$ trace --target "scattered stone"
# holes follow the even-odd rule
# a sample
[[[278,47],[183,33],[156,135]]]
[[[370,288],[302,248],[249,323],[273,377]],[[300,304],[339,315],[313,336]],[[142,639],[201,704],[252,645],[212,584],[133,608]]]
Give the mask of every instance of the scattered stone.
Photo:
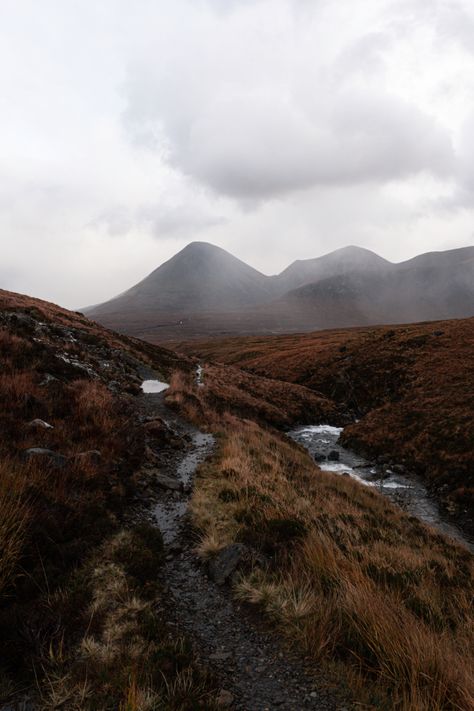
[[[160,472],[156,472],[155,476],[155,480],[158,485],[166,489],[174,491],[179,491],[182,489],[182,485],[180,481],[174,478]]]
[[[231,653],[221,651],[223,652],[217,652],[210,655],[209,657],[209,661],[220,662],[226,661],[232,657]]]
[[[217,698],[217,702],[219,706],[226,708],[230,707],[233,703],[234,699],[233,695],[228,691],[226,690],[221,690]]]
[[[59,468],[63,468],[67,462],[67,457],[46,448],[37,447],[33,447],[24,451],[24,457],[28,460],[35,458],[44,458],[48,459],[50,464],[55,467]]]
[[[29,428],[40,429],[53,429],[53,426],[41,419],[37,418],[28,423]]]
[[[331,450],[328,455],[327,459],[330,461],[339,461],[340,459],[340,455],[338,451],[336,450]]]
[[[209,575],[214,582],[219,585],[224,585],[229,578],[230,578],[244,558],[248,551],[247,547],[242,544],[235,543],[228,546],[221,550],[209,563]]]
[[[314,460],[317,462],[322,462],[327,460],[327,458],[325,454],[318,452],[317,451],[314,455]]]

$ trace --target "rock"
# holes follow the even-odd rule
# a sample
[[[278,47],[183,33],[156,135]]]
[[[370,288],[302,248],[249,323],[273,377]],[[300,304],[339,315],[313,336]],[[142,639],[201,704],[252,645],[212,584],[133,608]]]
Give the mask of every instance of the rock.
[[[400,464],[395,464],[391,466],[393,472],[399,474],[403,474],[407,472],[407,468],[404,465]]]
[[[153,451],[149,445],[146,445],[145,450],[145,455],[146,459],[150,462],[155,462],[155,463],[159,461],[159,458],[157,454]]]
[[[53,429],[53,426],[41,419],[37,418],[28,423],[28,427],[35,429]]]
[[[182,489],[182,485],[180,481],[174,478],[160,472],[156,472],[155,476],[155,480],[158,485],[166,489],[174,491],[179,491]]]
[[[37,447],[33,447],[24,451],[23,456],[28,460],[36,458],[44,458],[48,459],[51,465],[57,468],[63,468],[68,461],[66,457],[51,450],[45,448]]]
[[[323,453],[317,452],[314,455],[314,460],[317,462],[322,462],[327,460],[327,457]]]
[[[46,386],[54,382],[58,382],[58,378],[48,373],[46,373],[43,379],[40,383],[40,386]]]
[[[221,550],[209,563],[208,569],[210,578],[218,585],[223,585],[232,575],[243,560],[248,552],[247,546],[236,543],[228,546]]]
[[[22,329],[22,330],[31,332],[34,331],[37,325],[37,321],[29,315],[22,312],[14,312],[10,314],[10,322],[14,325]]]
[[[226,661],[231,658],[231,654],[232,653],[220,651],[222,652],[217,652],[210,655],[209,657],[209,661],[220,662]]]
[[[335,450],[331,450],[328,455],[327,459],[330,461],[339,461],[340,457],[340,456],[339,452]]]
[[[221,690],[217,698],[217,704],[222,707],[226,708],[230,707],[233,703],[234,699],[233,695],[227,690]]]

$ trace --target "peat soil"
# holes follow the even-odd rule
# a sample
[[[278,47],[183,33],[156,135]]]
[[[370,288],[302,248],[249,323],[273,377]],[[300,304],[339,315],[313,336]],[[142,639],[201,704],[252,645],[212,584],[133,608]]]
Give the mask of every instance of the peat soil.
[[[160,452],[160,473],[176,482],[176,487],[170,488],[154,487],[148,494],[147,518],[151,518],[162,531],[166,554],[165,577],[169,599],[169,613],[178,635],[183,635],[189,640],[202,664],[208,668],[216,679],[220,689],[219,706],[237,711],[261,711],[277,709],[284,711],[300,711],[307,709],[326,711],[348,711],[353,708],[347,689],[340,688],[312,663],[289,650],[282,639],[267,626],[252,609],[238,604],[233,598],[229,586],[218,587],[207,575],[207,567],[201,563],[195,551],[197,536],[190,523],[187,507],[191,495],[193,475],[201,462],[212,453],[214,442],[212,435],[202,433],[165,406],[163,394],[151,394],[140,397],[141,418],[145,421],[160,418],[186,443],[185,448]]]

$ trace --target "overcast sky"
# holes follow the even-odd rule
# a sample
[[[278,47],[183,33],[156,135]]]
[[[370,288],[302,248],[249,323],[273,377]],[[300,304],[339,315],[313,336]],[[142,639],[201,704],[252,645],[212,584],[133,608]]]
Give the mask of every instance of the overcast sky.
[[[474,245],[474,2],[468,0],[187,0],[0,0],[0,286],[77,307],[104,300],[127,288],[194,239],[220,245],[266,273],[278,272],[294,259],[314,257],[350,243],[365,246],[396,262],[425,251]]]

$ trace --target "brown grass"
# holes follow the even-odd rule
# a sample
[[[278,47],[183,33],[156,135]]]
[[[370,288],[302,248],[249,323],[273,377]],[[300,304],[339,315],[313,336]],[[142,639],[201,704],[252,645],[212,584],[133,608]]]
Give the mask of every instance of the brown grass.
[[[42,670],[44,678],[41,684],[43,710],[66,707],[72,711],[152,711],[159,709],[182,711],[192,708],[215,709],[213,684],[206,672],[199,667],[188,645],[167,624],[164,609],[164,594],[159,583],[163,556],[161,537],[158,530],[146,524],[133,529],[121,530],[105,541],[71,578],[66,588],[55,593],[50,600],[51,608],[60,612],[74,606],[80,619],[80,632],[73,640],[60,629],[51,644],[48,656]]]
[[[203,387],[195,388],[195,376],[193,372],[174,371],[170,383],[170,388],[166,396],[168,404],[184,408],[191,420],[199,416],[202,421],[218,420],[227,413],[284,428],[308,419],[341,422],[343,418],[335,404],[302,386],[250,375],[237,368],[226,367],[215,364],[206,364],[203,368]]]
[[[22,498],[22,483],[17,470],[17,466],[12,461],[2,461],[0,465],[0,601],[5,590],[13,583],[15,573],[19,571],[17,565],[24,545],[27,525],[28,509]]]
[[[219,449],[213,460],[200,467],[191,506],[195,523],[202,533],[200,552],[208,557],[230,542],[239,541],[258,549],[266,558],[266,564],[243,575],[235,591],[240,598],[261,607],[299,649],[316,660],[336,663],[344,670],[366,703],[409,711],[464,710],[474,707],[473,663],[474,637],[472,602],[474,590],[474,566],[471,554],[391,504],[381,495],[349,479],[320,471],[301,448],[276,432],[230,414],[213,413],[207,397],[194,387],[186,395],[186,381],[179,378],[179,388],[169,394],[186,412],[218,433]],[[212,387],[212,370],[206,369],[208,387]],[[361,690],[373,689],[372,696]]]
[[[359,421],[346,428],[343,436],[348,445],[372,456],[387,455],[421,473],[439,494],[449,498],[450,507],[457,507],[459,512],[466,512],[474,526],[474,318],[403,326],[359,328],[283,336],[236,338],[181,344],[183,352],[242,368],[253,374],[303,385],[328,398]]]

